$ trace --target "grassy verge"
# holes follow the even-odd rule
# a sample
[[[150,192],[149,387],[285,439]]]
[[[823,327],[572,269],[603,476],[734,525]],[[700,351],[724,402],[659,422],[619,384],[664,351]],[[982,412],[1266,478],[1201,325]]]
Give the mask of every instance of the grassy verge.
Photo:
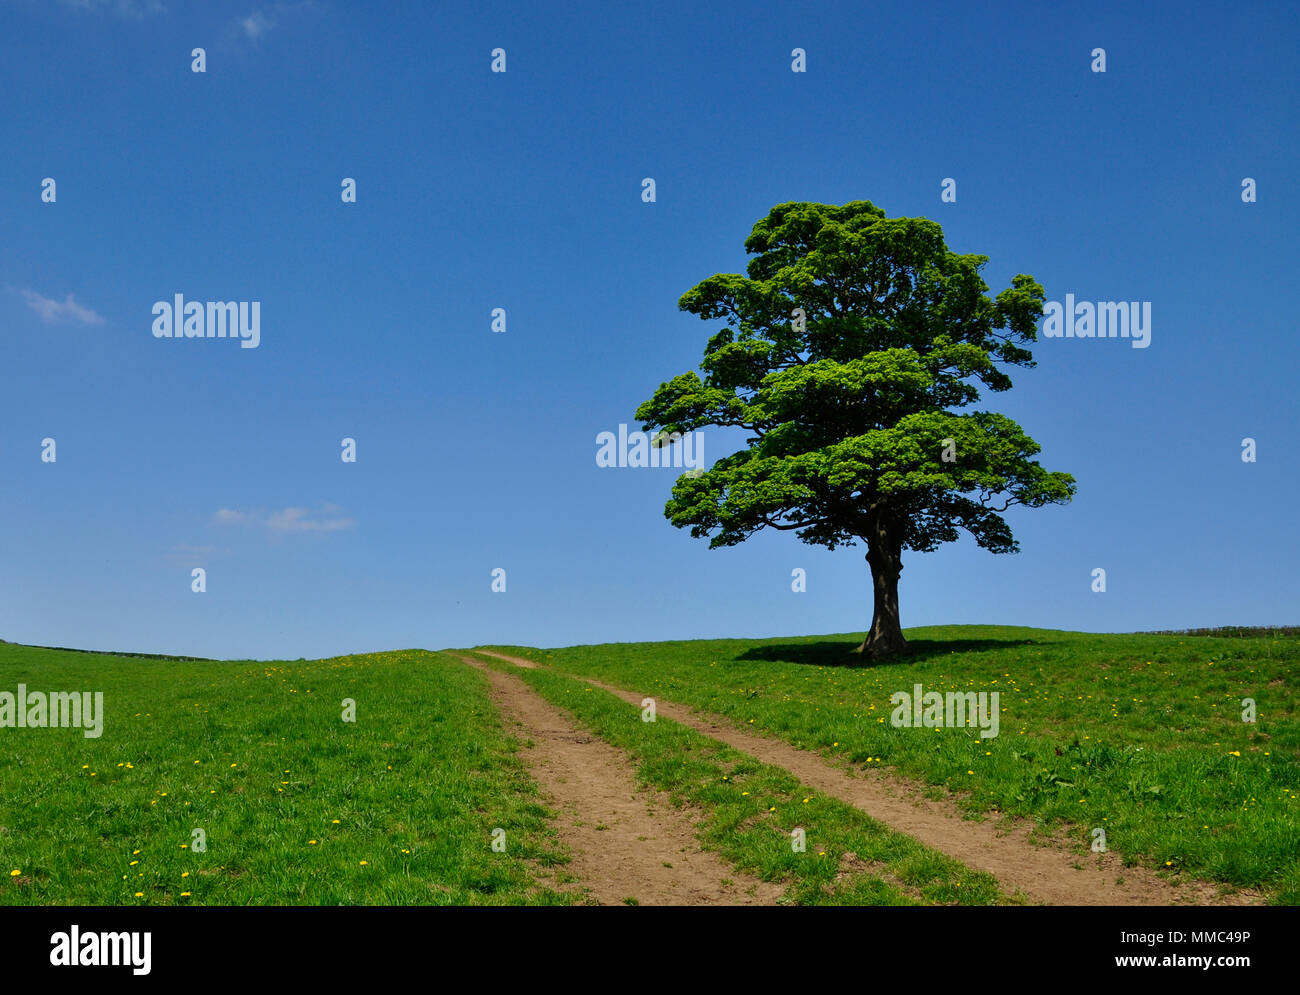
[[[104,733],[95,740],[72,728],[0,728],[0,904],[557,904],[577,900],[556,890],[563,873],[549,814],[492,709],[484,676],[450,658],[416,650],[292,663],[162,661],[55,651],[0,644],[0,691],[103,691]],[[491,832],[506,829],[507,852],[491,852]],[[344,698],[354,699],[356,722],[342,721]],[[203,830],[206,851],[196,847],[194,829]]]
[[[642,721],[642,712],[611,694],[550,670],[525,670],[485,657],[486,664],[521,678],[548,701],[569,711],[596,735],[631,755],[640,781],[670,794],[676,801],[696,806],[704,813],[700,841],[740,869],[766,880],[787,881],[786,901],[812,905],[997,904],[1004,901],[995,880],[890,829],[851,806],[804,787],[787,771],[765,764],[670,720]],[[796,828],[805,830],[806,850],[795,852],[791,834]]]
[[[914,656],[867,666],[847,655],[861,636],[618,644],[541,651],[514,647],[500,649],[645,694],[694,705],[852,764],[886,767],[952,794],[974,815],[991,812],[1029,817],[1066,830],[1082,853],[1101,827],[1111,850],[1172,875],[1185,873],[1231,885],[1261,887],[1282,905],[1300,901],[1300,639],[1268,635],[1253,639],[1168,635],[1104,635],[986,626],[910,629]],[[982,739],[974,729],[894,728],[890,696],[917,684],[927,691],[999,691],[1001,708],[999,736]],[[1244,698],[1256,703],[1256,722],[1243,722]]]

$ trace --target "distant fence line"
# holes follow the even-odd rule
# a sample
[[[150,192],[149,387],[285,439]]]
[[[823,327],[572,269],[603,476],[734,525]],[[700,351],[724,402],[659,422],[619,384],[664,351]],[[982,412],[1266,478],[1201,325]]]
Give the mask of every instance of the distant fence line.
[[[0,644],[4,644],[64,652],[81,653],[109,656],[162,660],[209,662],[221,662],[206,658],[177,655],[95,650],[16,643],[10,643],[6,640],[0,638]]]
[[[1144,630],[1135,634],[1179,635],[1242,638],[1263,638],[1272,637],[1289,638],[1300,636],[1300,626],[1221,626],[1219,627],[1172,630]]]

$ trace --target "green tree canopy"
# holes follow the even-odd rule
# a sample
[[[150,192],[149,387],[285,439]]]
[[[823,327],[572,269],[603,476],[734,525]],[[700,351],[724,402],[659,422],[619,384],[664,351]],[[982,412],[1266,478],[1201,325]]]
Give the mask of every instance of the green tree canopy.
[[[831,548],[864,542],[876,597],[872,625],[859,651],[875,656],[907,650],[899,617],[897,588],[903,550],[931,551],[965,532],[994,554],[1019,548],[1001,512],[1016,504],[1032,507],[1068,502],[1076,489],[1070,474],[1046,471],[1033,459],[1041,449],[1013,420],[998,414],[967,409],[981,398],[981,388],[1001,392],[1013,386],[1006,368],[1035,365],[1024,343],[1034,341],[1045,294],[1031,276],[1018,275],[994,298],[980,274],[987,256],[950,252],[938,224],[925,218],[892,218],[866,200],[839,206],[800,202],[778,205],[756,224],[746,242],[748,275],[717,273],[682,295],[679,308],[725,325],[708,340],[700,368],[666,382],[635,412],[645,431],[688,432],[711,426],[738,427],[748,432],[747,446],[703,472],[678,477],[664,513],[671,522],[718,547],[738,544],[764,528],[795,532],[802,541]]]

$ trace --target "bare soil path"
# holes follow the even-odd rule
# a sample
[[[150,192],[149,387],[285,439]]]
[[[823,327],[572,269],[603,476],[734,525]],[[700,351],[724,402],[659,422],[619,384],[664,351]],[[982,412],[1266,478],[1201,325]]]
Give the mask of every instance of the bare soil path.
[[[1059,844],[1043,845],[1029,841],[1032,824],[1025,819],[1009,831],[999,829],[995,817],[981,822],[966,819],[954,803],[926,798],[920,785],[908,783],[881,770],[847,771],[815,753],[797,748],[781,739],[738,728],[731,720],[655,697],[657,713],[774,766],[786,769],[804,784],[854,806],[891,827],[978,870],[993,874],[1008,893],[1020,892],[1029,902],[1054,905],[1260,905],[1264,898],[1256,891],[1229,892],[1214,884],[1190,879],[1174,883],[1143,867],[1124,867],[1117,853],[1078,855]],[[570,675],[610,692],[638,707],[645,696],[578,675]],[[537,668],[536,662],[483,650],[473,651],[526,668]]]
[[[638,790],[630,760],[624,753],[579,727],[564,710],[552,705],[517,678],[499,672],[470,657],[457,655],[458,659],[483,671],[492,685],[491,697],[509,731],[530,743],[521,756],[557,811],[559,836],[573,858],[566,868],[601,905],[774,905],[784,886],[747,875],[726,864],[716,853],[701,849],[695,830],[696,812],[675,807],[667,795],[649,790]]]

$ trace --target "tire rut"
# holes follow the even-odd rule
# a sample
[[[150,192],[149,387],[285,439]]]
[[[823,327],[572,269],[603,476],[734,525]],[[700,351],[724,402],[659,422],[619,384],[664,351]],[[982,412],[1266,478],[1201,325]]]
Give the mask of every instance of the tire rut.
[[[657,713],[773,766],[781,767],[807,785],[862,810],[875,819],[971,867],[992,874],[1009,893],[1019,892],[1032,903],[1079,906],[1250,905],[1263,903],[1263,894],[1253,890],[1230,891],[1212,883],[1189,878],[1175,885],[1144,866],[1125,867],[1117,853],[1076,855],[1058,844],[1038,845],[1029,839],[1033,826],[1027,819],[1004,832],[991,821],[979,822],[964,818],[954,803],[926,798],[919,787],[872,769],[852,774],[815,754],[776,738],[737,728],[730,720],[655,696]],[[569,674],[639,707],[643,696],[581,675]],[[472,651],[527,668],[538,668],[536,662],[484,650]]]
[[[781,884],[764,881],[733,868],[713,852],[701,849],[695,828],[697,813],[674,806],[666,794],[649,789],[638,790],[630,759],[624,753],[579,726],[562,708],[552,705],[517,678],[492,669],[481,662],[459,654],[455,658],[482,671],[491,683],[491,697],[509,731],[530,743],[520,755],[559,815],[557,822],[558,835],[572,857],[567,869],[599,905],[652,905],[707,906],[774,905],[785,890]]]

